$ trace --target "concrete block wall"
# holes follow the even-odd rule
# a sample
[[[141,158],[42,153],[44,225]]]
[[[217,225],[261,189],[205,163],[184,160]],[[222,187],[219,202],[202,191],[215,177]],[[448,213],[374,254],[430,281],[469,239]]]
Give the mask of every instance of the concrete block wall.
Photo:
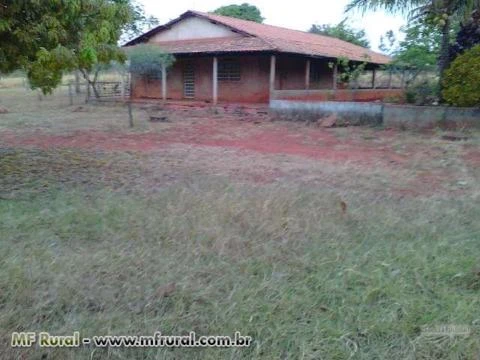
[[[361,125],[378,125],[382,124],[386,127],[404,129],[426,129],[439,127],[447,129],[480,128],[480,108],[461,108],[438,106],[433,107],[423,106],[398,105],[384,104],[376,102],[350,102],[320,101],[316,102],[308,101],[276,100],[270,100],[270,112],[273,117],[287,120],[306,121],[314,121],[332,114],[337,114],[340,124]]]
[[[439,106],[420,106],[398,105],[387,105],[384,107],[383,120],[384,126],[389,127],[407,129],[425,129],[439,127],[446,129],[473,128],[480,128],[480,108],[462,108]]]
[[[303,121],[314,121],[332,114],[338,115],[339,122],[352,125],[379,125],[382,121],[382,103],[332,102],[327,101],[323,102],[301,101],[279,100],[270,100],[270,111],[272,116],[279,119]]]

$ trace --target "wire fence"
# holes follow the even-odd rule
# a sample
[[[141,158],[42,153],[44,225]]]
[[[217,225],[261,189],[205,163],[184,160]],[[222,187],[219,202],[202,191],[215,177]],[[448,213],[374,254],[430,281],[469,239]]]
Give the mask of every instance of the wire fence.
[[[97,82],[91,86],[91,91],[88,92],[89,100],[104,101],[112,100],[113,101],[123,101],[127,100],[130,96],[131,89],[129,80],[123,80],[121,81],[105,81]]]
[[[379,89],[402,89],[423,81],[435,79],[435,74],[427,72],[418,73],[418,71],[412,70],[407,70],[393,69],[391,70],[377,70],[374,76],[372,71],[366,72],[359,76],[360,77],[350,83],[350,88],[366,89],[370,89],[374,88]]]

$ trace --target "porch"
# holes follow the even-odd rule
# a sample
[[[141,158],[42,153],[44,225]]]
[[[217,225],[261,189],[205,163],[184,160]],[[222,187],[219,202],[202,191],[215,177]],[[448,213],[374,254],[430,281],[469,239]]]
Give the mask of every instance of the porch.
[[[160,99],[164,102],[187,100],[216,106],[222,103],[261,103],[266,104],[273,100],[341,101],[376,101],[391,97],[401,96],[405,82],[401,79],[395,78],[394,74],[379,70],[376,64],[368,64],[360,79],[347,84],[341,81],[339,70],[333,59],[303,56],[291,54],[229,54],[218,56],[203,55],[178,57],[172,68],[164,70],[157,78],[149,79],[132,76],[132,99]]]

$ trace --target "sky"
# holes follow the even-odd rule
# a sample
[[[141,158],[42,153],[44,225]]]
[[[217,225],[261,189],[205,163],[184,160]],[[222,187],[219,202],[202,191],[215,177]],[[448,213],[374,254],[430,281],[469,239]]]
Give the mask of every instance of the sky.
[[[232,0],[174,0],[170,1],[152,0],[137,0],[143,3],[147,14],[156,16],[162,24],[177,17],[182,13],[188,10],[194,10],[206,12],[212,11],[221,6],[246,2],[257,6],[265,19],[264,23],[298,30],[306,31],[314,24],[337,24],[345,18],[344,9],[350,0],[296,0],[287,2],[280,0],[242,0],[238,1]],[[392,15],[379,11],[374,13],[370,12],[364,15],[358,11],[348,15],[349,25],[359,29],[365,29],[373,50],[378,50],[381,35],[390,30],[398,31],[401,26],[405,24],[405,19],[399,15]]]

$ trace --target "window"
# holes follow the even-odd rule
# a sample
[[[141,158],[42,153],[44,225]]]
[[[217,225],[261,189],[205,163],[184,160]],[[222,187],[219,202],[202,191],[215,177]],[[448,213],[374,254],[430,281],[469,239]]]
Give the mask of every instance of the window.
[[[224,60],[219,60],[218,67],[218,81],[240,81],[241,78],[240,73],[240,64],[237,60],[226,59]]]
[[[183,70],[184,92],[184,98],[195,98],[195,69],[192,63],[186,63],[184,68]]]

